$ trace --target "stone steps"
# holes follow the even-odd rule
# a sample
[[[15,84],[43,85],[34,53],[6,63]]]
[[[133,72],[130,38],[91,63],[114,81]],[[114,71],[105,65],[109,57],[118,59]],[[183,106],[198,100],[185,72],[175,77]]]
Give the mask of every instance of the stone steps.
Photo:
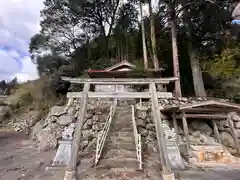
[[[136,158],[136,152],[134,151],[123,149],[109,149],[104,156],[105,158],[114,157],[118,157],[123,158],[121,157],[132,158]]]
[[[136,147],[134,143],[130,143],[120,142],[122,143],[110,144],[109,142],[108,146],[109,148],[107,149],[119,149],[130,150],[135,151],[136,149]]]
[[[134,142],[134,138],[132,137],[111,137],[109,141],[107,142],[111,143],[109,142],[118,143],[124,142],[123,143],[125,142],[128,143],[133,143]]]
[[[144,171],[138,171],[139,167],[139,163],[137,159],[136,151],[136,147],[135,143],[132,123],[131,108],[130,106],[122,108],[121,106],[117,107],[115,116],[112,123],[111,129],[108,136],[106,146],[106,150],[99,162],[97,166],[90,171],[93,173],[88,173],[86,177],[80,179],[91,180],[95,180],[99,179],[106,180],[125,180],[130,179],[132,180],[147,179],[151,180],[160,179],[159,169],[157,167],[158,171],[155,170],[156,162],[159,159],[154,156],[143,155],[144,165]]]
[[[92,174],[85,177],[82,177],[78,179],[85,180],[99,180],[97,179],[106,180],[129,180],[127,179],[136,180],[143,179],[144,175],[144,173],[140,171],[136,171],[135,169],[131,168],[111,168],[113,169],[106,170],[104,171],[103,169],[101,173],[92,173]],[[99,169],[95,170],[98,171],[99,171]]]
[[[128,131],[123,130],[119,131],[114,131],[111,135],[115,137],[133,137],[134,136],[133,133],[133,129],[132,131]]]
[[[99,165],[96,167],[99,168],[107,167],[112,168],[133,168],[137,169],[137,160],[136,158],[126,157],[123,158],[116,156],[117,157],[103,158],[99,161]]]

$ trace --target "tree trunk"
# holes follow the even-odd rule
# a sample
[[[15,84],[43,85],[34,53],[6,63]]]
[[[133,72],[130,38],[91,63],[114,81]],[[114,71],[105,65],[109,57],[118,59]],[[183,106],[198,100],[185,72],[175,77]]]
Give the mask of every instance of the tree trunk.
[[[205,97],[207,96],[204,86],[203,80],[202,77],[202,73],[201,68],[199,62],[197,58],[197,52],[192,46],[192,42],[188,42],[188,52],[190,59],[192,72],[193,80],[193,84],[196,96]]]
[[[152,51],[154,69],[158,70],[159,68],[159,63],[157,55],[156,44],[155,28],[155,22],[152,8],[151,1],[151,0],[148,1],[149,5],[149,8],[150,22],[151,37]]]
[[[148,63],[147,50],[146,45],[145,30],[143,18],[142,5],[141,1],[140,3],[140,15],[141,21],[142,37],[143,52],[144,64],[144,69],[147,70],[148,68]]]
[[[176,20],[175,5],[172,5],[171,9],[170,7],[171,15],[171,24],[172,40],[172,48],[173,60],[173,64],[174,76],[179,78],[177,79],[179,80],[175,81],[175,89],[177,98],[182,96],[181,90],[180,75],[180,71],[178,55],[177,39],[176,24]]]
[[[128,41],[127,32],[125,32],[125,39],[126,43],[125,41],[126,45],[126,51],[125,54],[126,52],[125,59],[125,60],[129,61],[128,56]]]
[[[197,58],[197,52],[196,48],[193,47],[192,38],[192,28],[190,19],[188,10],[186,7],[184,10],[184,21],[187,34],[188,40],[188,52],[190,60],[192,72],[193,82],[195,93],[196,96],[204,97],[208,96],[206,94],[202,77],[202,72],[200,67],[199,62]]]

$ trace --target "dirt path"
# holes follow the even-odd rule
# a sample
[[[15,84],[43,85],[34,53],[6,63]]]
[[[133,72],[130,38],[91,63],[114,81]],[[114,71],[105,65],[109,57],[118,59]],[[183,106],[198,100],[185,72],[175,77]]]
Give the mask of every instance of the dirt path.
[[[39,152],[32,146],[31,141],[28,137],[23,135],[19,133],[7,132],[0,132],[0,174],[1,180],[32,180],[36,177],[44,173],[45,167],[51,163],[51,160],[54,155],[54,152]]]

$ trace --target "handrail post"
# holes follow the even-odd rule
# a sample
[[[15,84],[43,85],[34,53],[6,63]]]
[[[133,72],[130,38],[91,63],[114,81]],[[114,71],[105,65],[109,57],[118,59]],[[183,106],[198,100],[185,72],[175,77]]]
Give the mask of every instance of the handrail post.
[[[107,136],[108,133],[111,125],[112,120],[114,116],[117,104],[117,100],[115,97],[113,104],[113,106],[111,106],[110,111],[105,124],[102,131],[101,132],[98,136],[97,139],[96,156],[95,159],[95,166],[96,166],[99,160],[105,143]]]
[[[132,107],[132,121],[133,125],[134,139],[136,147],[136,153],[137,159],[139,162],[139,169],[142,170],[142,164],[143,166],[142,157],[142,148],[141,139],[141,135],[138,133],[136,123],[135,116],[135,112],[133,104]]]

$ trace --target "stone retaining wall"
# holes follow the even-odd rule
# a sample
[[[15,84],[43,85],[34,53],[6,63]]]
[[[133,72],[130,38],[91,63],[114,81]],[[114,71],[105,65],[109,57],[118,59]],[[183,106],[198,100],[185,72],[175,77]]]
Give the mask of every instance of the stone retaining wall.
[[[64,113],[66,108],[63,106],[56,106],[52,107],[49,113],[46,118],[38,122],[34,127],[32,133],[32,138],[36,146],[41,150],[45,151],[51,149],[55,149],[58,144],[58,140],[60,140],[62,136],[63,131],[72,124],[75,126],[76,122],[76,106],[80,104],[75,100],[68,110],[68,113]],[[106,120],[109,113],[110,107],[112,103],[111,101],[103,101],[93,100],[88,103],[86,112],[85,116],[85,120],[82,131],[82,137],[80,149],[85,150],[89,150],[96,147],[96,143],[97,135],[103,128]]]
[[[138,133],[140,133],[142,137],[143,145],[143,150],[150,153],[153,152],[157,152],[157,147],[156,134],[155,125],[151,116],[151,109],[147,108],[145,109],[136,109],[135,113],[135,117],[137,126]]]

